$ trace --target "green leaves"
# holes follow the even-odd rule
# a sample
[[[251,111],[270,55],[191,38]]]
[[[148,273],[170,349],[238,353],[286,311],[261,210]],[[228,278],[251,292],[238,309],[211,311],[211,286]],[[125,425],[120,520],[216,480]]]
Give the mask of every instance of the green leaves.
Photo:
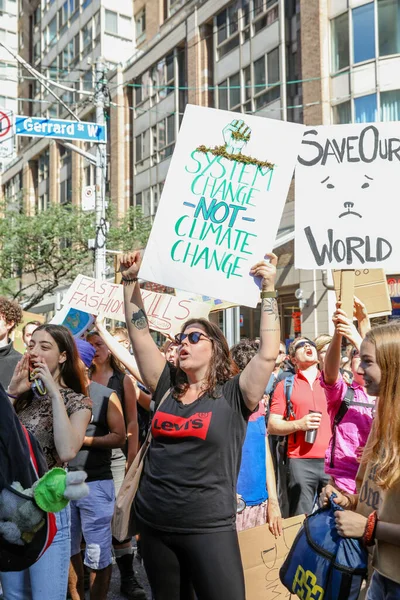
[[[0,294],[14,298],[20,302],[26,310],[38,303],[45,295],[54,292],[58,287],[70,284],[79,273],[93,276],[94,251],[88,249],[88,239],[96,239],[95,212],[88,213],[73,205],[54,205],[32,216],[4,207],[0,207],[0,287]],[[140,209],[132,208],[121,219],[117,220],[115,209],[110,202],[107,219],[111,224],[107,236],[107,249],[129,251],[145,245],[151,228],[151,220],[143,216]],[[113,256],[109,255],[107,259],[109,266],[113,266]]]

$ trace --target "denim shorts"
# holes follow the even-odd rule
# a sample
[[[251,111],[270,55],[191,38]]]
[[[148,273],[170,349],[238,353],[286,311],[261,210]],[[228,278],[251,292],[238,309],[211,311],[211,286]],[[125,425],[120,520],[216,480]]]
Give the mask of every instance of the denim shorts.
[[[77,501],[71,501],[71,557],[80,553],[82,533],[86,543],[84,563],[88,567],[94,570],[101,570],[112,563],[112,547],[111,522],[114,510],[115,501],[114,480],[101,480],[88,482],[89,490],[89,495]]]
[[[70,555],[70,507],[68,506],[56,515],[57,533],[51,545],[36,563],[28,569],[18,572],[0,572],[0,580],[2,585],[4,600],[65,600],[67,592]]]
[[[393,581],[383,576],[376,571],[374,571],[367,594],[367,600],[400,600],[400,584]]]

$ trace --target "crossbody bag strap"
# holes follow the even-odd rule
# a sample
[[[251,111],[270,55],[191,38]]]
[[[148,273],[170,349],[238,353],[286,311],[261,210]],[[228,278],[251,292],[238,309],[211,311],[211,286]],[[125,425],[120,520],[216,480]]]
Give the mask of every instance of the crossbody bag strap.
[[[145,458],[149,448],[152,439],[151,428],[151,419],[149,424],[149,428],[145,439],[143,444],[141,448],[141,453],[140,462],[144,461]],[[169,388],[162,398],[157,408],[153,413],[152,417],[155,417],[154,416],[166,399],[171,392],[171,388],[170,390]]]

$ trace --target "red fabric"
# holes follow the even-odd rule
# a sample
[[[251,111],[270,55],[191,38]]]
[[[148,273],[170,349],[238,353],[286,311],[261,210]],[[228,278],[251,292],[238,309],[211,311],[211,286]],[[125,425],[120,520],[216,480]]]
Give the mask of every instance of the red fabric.
[[[327,412],[327,404],[324,389],[321,387],[319,377],[314,381],[312,388],[307,380],[301,372],[295,374],[293,389],[291,399],[293,411],[296,417],[290,420],[298,420],[308,414],[310,410],[320,411],[322,415],[321,423],[314,444],[310,444],[305,441],[305,431],[300,431],[289,435],[288,446],[288,456],[291,458],[325,458],[325,452],[328,447],[332,433],[329,416]],[[285,381],[283,380],[277,386],[274,392],[269,413],[285,416],[286,412]]]

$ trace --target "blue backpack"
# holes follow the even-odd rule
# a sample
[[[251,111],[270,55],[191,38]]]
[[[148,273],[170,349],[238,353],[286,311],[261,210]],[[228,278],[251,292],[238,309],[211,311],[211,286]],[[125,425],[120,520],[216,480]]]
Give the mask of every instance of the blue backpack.
[[[302,599],[313,600],[357,600],[363,580],[367,578],[368,562],[368,553],[361,541],[357,539],[343,538],[338,534],[335,524],[334,511],[343,509],[334,503],[332,497],[330,507],[317,510],[305,520],[280,571],[280,578],[283,585],[292,593]]]

